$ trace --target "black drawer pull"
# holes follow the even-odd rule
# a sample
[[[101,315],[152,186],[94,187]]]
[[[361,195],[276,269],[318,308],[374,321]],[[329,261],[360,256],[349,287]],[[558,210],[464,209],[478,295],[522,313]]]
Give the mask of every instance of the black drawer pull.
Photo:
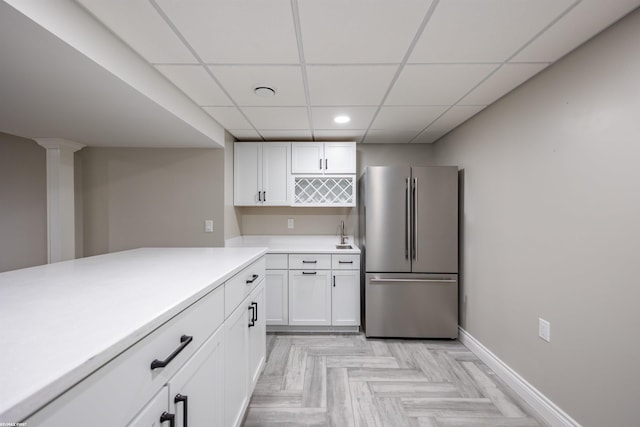
[[[304,264],[316,264],[317,262],[317,260],[310,261],[304,260],[301,262]]]
[[[182,335],[180,338],[181,345],[163,361],[156,359],[151,362],[151,370],[164,367],[168,365],[186,346],[192,342],[193,336]]]
[[[343,261],[339,260],[339,262],[338,260],[339,264],[353,264],[353,260],[349,261]]]
[[[303,270],[302,274],[305,275],[315,275],[318,273],[316,272],[304,272]]]
[[[169,425],[170,427],[174,427],[175,425],[175,414],[172,414],[167,412],[163,412],[161,415],[160,420],[161,424],[167,421],[169,421]]]
[[[184,427],[188,427],[188,396],[177,394],[174,399],[174,402],[176,405],[180,402],[184,403],[183,404],[183,422],[182,426]]]
[[[255,308],[253,305],[249,305],[247,309],[251,311],[251,315],[250,322],[248,325],[249,328],[255,326]]]
[[[254,322],[257,322],[258,320],[258,306],[257,302],[251,302],[251,305],[254,306]]]
[[[259,276],[260,275],[254,274],[252,275],[252,279],[248,280],[246,280],[246,284],[250,284],[254,282],[255,282],[255,281]]]

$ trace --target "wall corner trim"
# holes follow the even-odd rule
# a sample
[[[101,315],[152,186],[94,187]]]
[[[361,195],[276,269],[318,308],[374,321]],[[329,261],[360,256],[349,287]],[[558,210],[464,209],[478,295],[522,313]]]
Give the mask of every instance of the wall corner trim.
[[[523,378],[476,339],[461,327],[459,327],[459,338],[461,343],[466,347],[495,372],[508,386],[512,388],[517,395],[530,405],[537,416],[553,427],[581,427],[581,425]]]

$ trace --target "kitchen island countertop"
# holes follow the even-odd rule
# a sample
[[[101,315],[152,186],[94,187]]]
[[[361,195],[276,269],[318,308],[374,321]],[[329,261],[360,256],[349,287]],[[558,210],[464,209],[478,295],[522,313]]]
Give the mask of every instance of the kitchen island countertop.
[[[0,422],[20,422],[80,381],[266,253],[265,248],[143,248],[0,273]]]

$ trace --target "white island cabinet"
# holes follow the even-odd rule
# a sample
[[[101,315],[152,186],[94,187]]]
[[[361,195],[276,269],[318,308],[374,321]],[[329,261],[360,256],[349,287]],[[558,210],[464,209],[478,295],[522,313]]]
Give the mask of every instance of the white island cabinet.
[[[264,365],[265,337],[263,297],[265,277],[264,248],[159,248],[135,250],[76,260],[0,274],[0,323],[4,326],[0,359],[0,420],[13,423],[24,422],[30,426],[184,426],[188,425],[235,426],[240,424],[256,379]],[[227,388],[238,385],[242,396]],[[237,375],[232,383],[226,379],[230,373]],[[236,332],[235,313],[239,313]]]

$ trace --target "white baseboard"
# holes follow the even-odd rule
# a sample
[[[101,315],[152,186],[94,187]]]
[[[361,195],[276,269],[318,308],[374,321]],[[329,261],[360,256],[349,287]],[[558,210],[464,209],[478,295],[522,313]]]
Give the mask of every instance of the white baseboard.
[[[538,390],[529,383],[471,335],[460,327],[459,330],[459,338],[461,343],[465,346],[488,366],[532,408],[539,417],[553,427],[581,427],[579,423],[572,418]]]

